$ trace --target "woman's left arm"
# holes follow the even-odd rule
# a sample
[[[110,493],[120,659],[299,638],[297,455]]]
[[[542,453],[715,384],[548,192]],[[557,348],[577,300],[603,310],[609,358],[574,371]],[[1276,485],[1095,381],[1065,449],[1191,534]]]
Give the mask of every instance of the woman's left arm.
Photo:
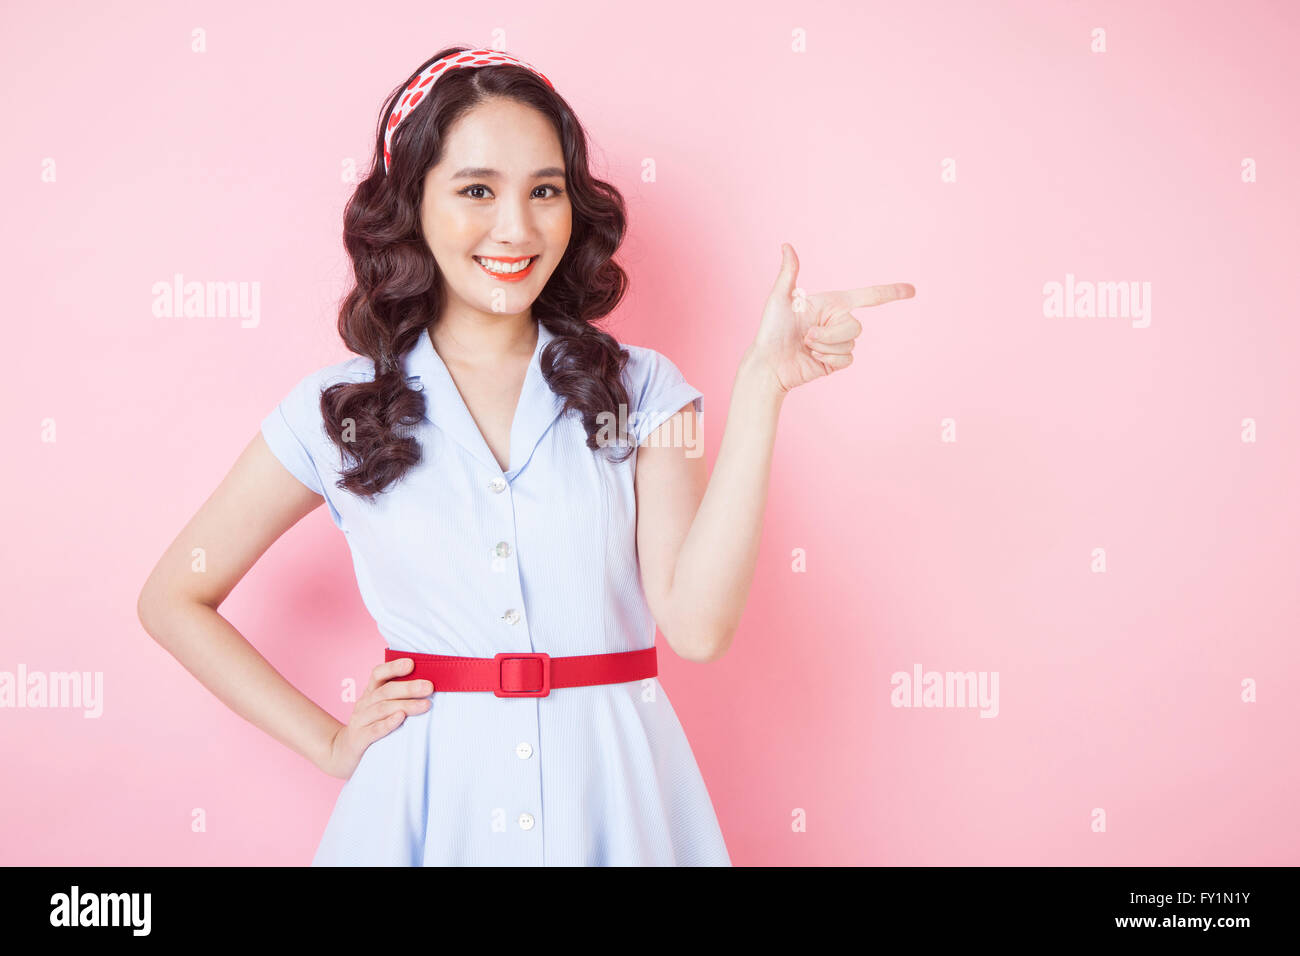
[[[798,260],[792,247],[784,244],[782,268],[766,304],[757,335],[741,359],[732,392],[728,417],[711,477],[707,473],[702,440],[688,444],[674,440],[674,434],[701,437],[700,418],[690,404],[658,427],[638,449],[635,481],[637,504],[637,545],[643,583],[650,610],[671,648],[682,658],[704,662],[719,659],[729,647],[744,610],[755,570],[778,419],[785,396],[794,388],[850,365],[853,345],[862,328],[850,310],[914,296],[915,288],[906,283],[806,295],[796,288]]]

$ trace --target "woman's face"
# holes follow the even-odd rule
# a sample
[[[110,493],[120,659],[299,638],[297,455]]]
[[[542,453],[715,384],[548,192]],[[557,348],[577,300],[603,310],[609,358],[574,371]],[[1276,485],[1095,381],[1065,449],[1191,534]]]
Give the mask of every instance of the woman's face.
[[[572,210],[568,195],[561,141],[548,119],[538,112],[509,99],[492,98],[469,112],[450,128],[439,163],[426,173],[421,206],[422,231],[444,278],[448,304],[486,313],[517,314],[528,311],[559,263],[571,236]]]

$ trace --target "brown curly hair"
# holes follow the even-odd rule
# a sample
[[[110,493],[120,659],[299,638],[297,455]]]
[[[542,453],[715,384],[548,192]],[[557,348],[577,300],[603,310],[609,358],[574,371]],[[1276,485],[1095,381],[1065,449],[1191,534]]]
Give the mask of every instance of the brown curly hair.
[[[448,130],[460,117],[490,97],[506,97],[537,110],[551,120],[561,140],[573,220],[570,243],[531,311],[556,336],[540,355],[540,368],[550,389],[565,399],[564,410],[578,409],[592,449],[599,449],[597,415],[609,411],[618,420],[617,409],[629,400],[620,376],[630,356],[612,336],[592,324],[615,309],[629,285],[625,271],[612,259],[626,232],[626,205],[616,187],[589,174],[586,132],[566,102],[546,83],[526,68],[505,64],[449,71],[443,74],[392,135],[390,172],[383,169],[384,129],[392,109],[407,86],[433,61],[469,48],[451,46],[424,62],[390,94],[380,115],[371,169],[345,205],[343,238],[356,281],[341,305],[337,330],[350,351],[373,360],[374,380],[336,384],[322,391],[320,407],[326,433],[351,462],[335,485],[368,500],[385,489],[422,458],[418,441],[404,432],[424,419],[425,399],[421,391],[408,388],[402,360],[440,315],[444,304],[439,269],[422,233],[420,213],[425,175],[439,160]],[[352,440],[343,441],[343,423],[353,422]]]

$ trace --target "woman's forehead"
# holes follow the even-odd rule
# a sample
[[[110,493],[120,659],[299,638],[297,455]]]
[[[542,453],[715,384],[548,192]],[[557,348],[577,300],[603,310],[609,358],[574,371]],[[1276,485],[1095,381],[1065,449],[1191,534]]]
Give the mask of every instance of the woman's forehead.
[[[558,135],[546,116],[511,100],[499,105],[481,104],[460,117],[448,130],[439,167],[444,167],[449,175],[463,168],[493,169],[507,175],[526,176],[543,167],[563,167],[563,153]]]

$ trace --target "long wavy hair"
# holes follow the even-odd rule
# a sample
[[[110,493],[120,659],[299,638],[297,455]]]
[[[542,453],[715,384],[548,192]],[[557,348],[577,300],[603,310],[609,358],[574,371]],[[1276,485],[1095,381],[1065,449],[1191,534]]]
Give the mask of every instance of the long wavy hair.
[[[565,399],[563,411],[578,409],[591,450],[609,447],[597,440],[597,414],[609,411],[622,426],[617,410],[629,400],[620,376],[630,356],[612,336],[592,324],[615,309],[629,285],[625,271],[612,259],[626,232],[626,208],[619,190],[589,173],[586,132],[564,99],[531,71],[509,64],[452,70],[442,74],[421,102],[398,126],[391,143],[391,170],[384,172],[384,128],[397,100],[409,84],[433,61],[470,47],[450,47],[429,58],[390,94],[380,114],[371,169],[345,205],[343,240],[354,270],[355,284],[341,304],[337,330],[350,351],[374,361],[373,381],[334,384],[322,392],[320,408],[326,432],[350,462],[335,485],[370,501],[421,460],[420,443],[408,433],[425,415],[425,395],[407,386],[402,360],[440,315],[445,304],[441,274],[422,232],[420,210],[426,172],[439,162],[448,130],[459,118],[490,97],[507,97],[548,116],[561,139],[572,211],[571,239],[558,265],[532,307],[532,315],[556,336],[540,355],[540,368],[550,389]],[[354,434],[344,441],[344,421],[351,419]]]

